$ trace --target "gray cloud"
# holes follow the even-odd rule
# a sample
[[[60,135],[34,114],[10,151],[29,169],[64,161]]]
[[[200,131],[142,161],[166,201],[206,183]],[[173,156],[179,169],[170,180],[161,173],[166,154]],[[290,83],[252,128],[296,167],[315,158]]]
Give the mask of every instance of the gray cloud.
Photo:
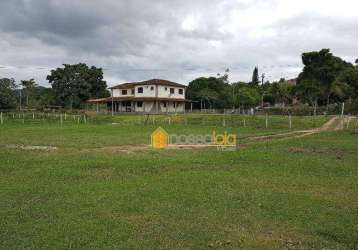
[[[0,76],[14,77],[18,80],[35,77],[41,84],[46,85],[45,77],[50,68],[59,66],[63,63],[85,62],[105,69],[105,77],[111,85],[118,81],[139,80],[154,77],[166,78],[186,83],[197,76],[212,75],[231,67],[231,80],[249,80],[254,65],[258,65],[272,80],[281,77],[293,77],[300,72],[300,54],[305,51],[332,48],[333,52],[349,60],[358,57],[358,32],[356,28],[358,21],[358,15],[330,15],[319,9],[305,8],[295,11],[284,5],[284,0],[214,0],[210,1],[202,0],[193,1],[185,0],[157,0],[153,1],[135,0],[104,0],[100,2],[93,0],[13,0],[0,2],[0,44],[1,48],[0,65],[15,67],[0,68]],[[350,4],[352,8],[356,7],[353,0],[341,0]]]

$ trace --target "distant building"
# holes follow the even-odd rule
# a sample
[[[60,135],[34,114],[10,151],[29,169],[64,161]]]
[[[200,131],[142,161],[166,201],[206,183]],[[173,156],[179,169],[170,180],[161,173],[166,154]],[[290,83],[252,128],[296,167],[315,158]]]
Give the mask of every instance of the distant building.
[[[295,78],[293,79],[287,80],[287,83],[290,85],[295,86],[297,83],[297,78]]]
[[[152,113],[181,112],[185,112],[185,96],[186,86],[181,84],[165,80],[157,79],[153,79],[151,80],[119,84],[110,88],[111,92],[111,97],[106,98],[89,100],[88,103],[107,103],[108,110],[116,112],[129,112]]]

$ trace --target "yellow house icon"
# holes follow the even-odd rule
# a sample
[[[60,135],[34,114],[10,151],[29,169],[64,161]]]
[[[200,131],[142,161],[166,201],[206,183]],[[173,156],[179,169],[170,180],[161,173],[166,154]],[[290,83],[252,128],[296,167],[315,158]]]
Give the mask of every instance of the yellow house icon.
[[[168,134],[163,128],[159,127],[152,133],[151,137],[151,141],[152,147],[157,149],[166,148],[168,145],[169,140],[169,136]]]

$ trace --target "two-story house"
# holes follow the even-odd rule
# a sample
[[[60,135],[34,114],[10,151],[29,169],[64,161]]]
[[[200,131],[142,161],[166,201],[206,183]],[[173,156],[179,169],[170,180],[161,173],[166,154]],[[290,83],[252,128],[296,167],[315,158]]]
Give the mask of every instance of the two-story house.
[[[148,113],[185,112],[185,94],[186,86],[181,84],[165,80],[158,79],[146,80],[148,81],[125,83],[117,85],[110,88],[111,93],[111,97],[94,100],[89,100],[89,103],[94,103],[98,102],[107,103],[108,110],[113,110],[113,112],[139,112]]]

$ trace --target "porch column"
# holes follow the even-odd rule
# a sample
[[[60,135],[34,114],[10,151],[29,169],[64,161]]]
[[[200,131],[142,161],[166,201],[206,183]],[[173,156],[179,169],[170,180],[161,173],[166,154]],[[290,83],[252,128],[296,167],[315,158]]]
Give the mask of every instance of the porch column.
[[[111,108],[112,116],[114,116],[114,106],[113,93],[113,89],[111,89]]]
[[[159,86],[157,84],[155,87],[155,97],[158,98],[158,94],[159,90],[158,91]],[[156,108],[156,112],[159,113],[159,102],[157,99],[155,102]]]

